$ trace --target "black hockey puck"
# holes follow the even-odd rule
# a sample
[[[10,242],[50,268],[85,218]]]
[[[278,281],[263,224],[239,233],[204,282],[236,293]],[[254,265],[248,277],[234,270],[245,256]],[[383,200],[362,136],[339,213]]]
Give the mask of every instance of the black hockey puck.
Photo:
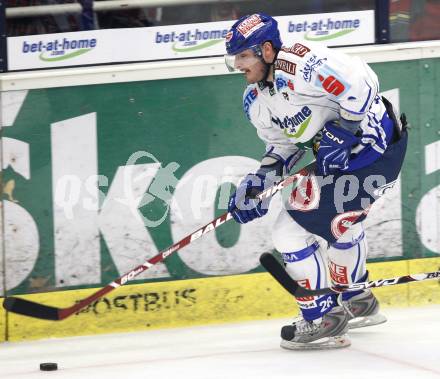
[[[54,371],[58,369],[58,367],[57,363],[41,363],[40,366],[40,370],[43,371]]]

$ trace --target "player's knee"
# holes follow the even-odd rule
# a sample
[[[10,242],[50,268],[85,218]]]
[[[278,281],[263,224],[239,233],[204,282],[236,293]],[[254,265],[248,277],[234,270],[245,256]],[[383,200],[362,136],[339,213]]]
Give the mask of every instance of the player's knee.
[[[368,253],[368,246],[366,242],[364,233],[361,223],[355,225],[345,232],[344,235],[331,245],[327,252],[329,269],[330,275],[333,283],[345,285],[362,280],[366,273],[366,260]]]
[[[272,232],[272,239],[275,249],[280,252],[283,253],[297,252],[312,245],[316,240],[314,235],[307,231],[290,217],[286,211],[281,211],[274,225]]]
[[[359,242],[363,238],[364,234],[364,230],[361,222],[358,223],[353,225],[347,230],[344,233],[333,245],[336,247],[339,243],[351,243],[354,245]]]

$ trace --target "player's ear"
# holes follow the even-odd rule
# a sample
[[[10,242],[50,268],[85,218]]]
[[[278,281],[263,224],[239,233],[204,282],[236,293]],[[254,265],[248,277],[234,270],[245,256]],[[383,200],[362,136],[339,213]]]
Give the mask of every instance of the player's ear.
[[[266,63],[273,63],[276,53],[270,41],[267,41],[263,43],[262,48],[262,52],[263,58]]]

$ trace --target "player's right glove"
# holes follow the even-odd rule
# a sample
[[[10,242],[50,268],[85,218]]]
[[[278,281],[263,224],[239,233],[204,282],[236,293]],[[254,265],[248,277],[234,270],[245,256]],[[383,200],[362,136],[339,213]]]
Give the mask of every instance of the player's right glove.
[[[266,176],[261,174],[248,174],[242,181],[235,192],[230,197],[228,205],[228,212],[230,212],[232,216],[238,223],[243,224],[265,215],[268,211],[270,197],[263,200],[256,198],[256,195],[262,191],[265,187]]]
[[[320,142],[316,157],[317,163],[317,174],[326,176],[339,170],[344,171],[348,169],[348,163],[352,147],[360,142],[359,138],[348,131],[339,126],[336,121],[328,121],[325,125],[322,131],[322,138]]]

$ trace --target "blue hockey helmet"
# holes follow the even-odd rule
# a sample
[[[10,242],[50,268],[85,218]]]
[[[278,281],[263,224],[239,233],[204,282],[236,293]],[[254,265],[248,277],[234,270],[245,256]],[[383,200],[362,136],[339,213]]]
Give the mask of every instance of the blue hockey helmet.
[[[265,41],[270,41],[275,49],[279,50],[282,45],[277,21],[273,18],[263,13],[258,13],[241,17],[237,22],[235,22],[226,36],[226,49],[228,55],[235,55],[247,49],[262,45]]]

